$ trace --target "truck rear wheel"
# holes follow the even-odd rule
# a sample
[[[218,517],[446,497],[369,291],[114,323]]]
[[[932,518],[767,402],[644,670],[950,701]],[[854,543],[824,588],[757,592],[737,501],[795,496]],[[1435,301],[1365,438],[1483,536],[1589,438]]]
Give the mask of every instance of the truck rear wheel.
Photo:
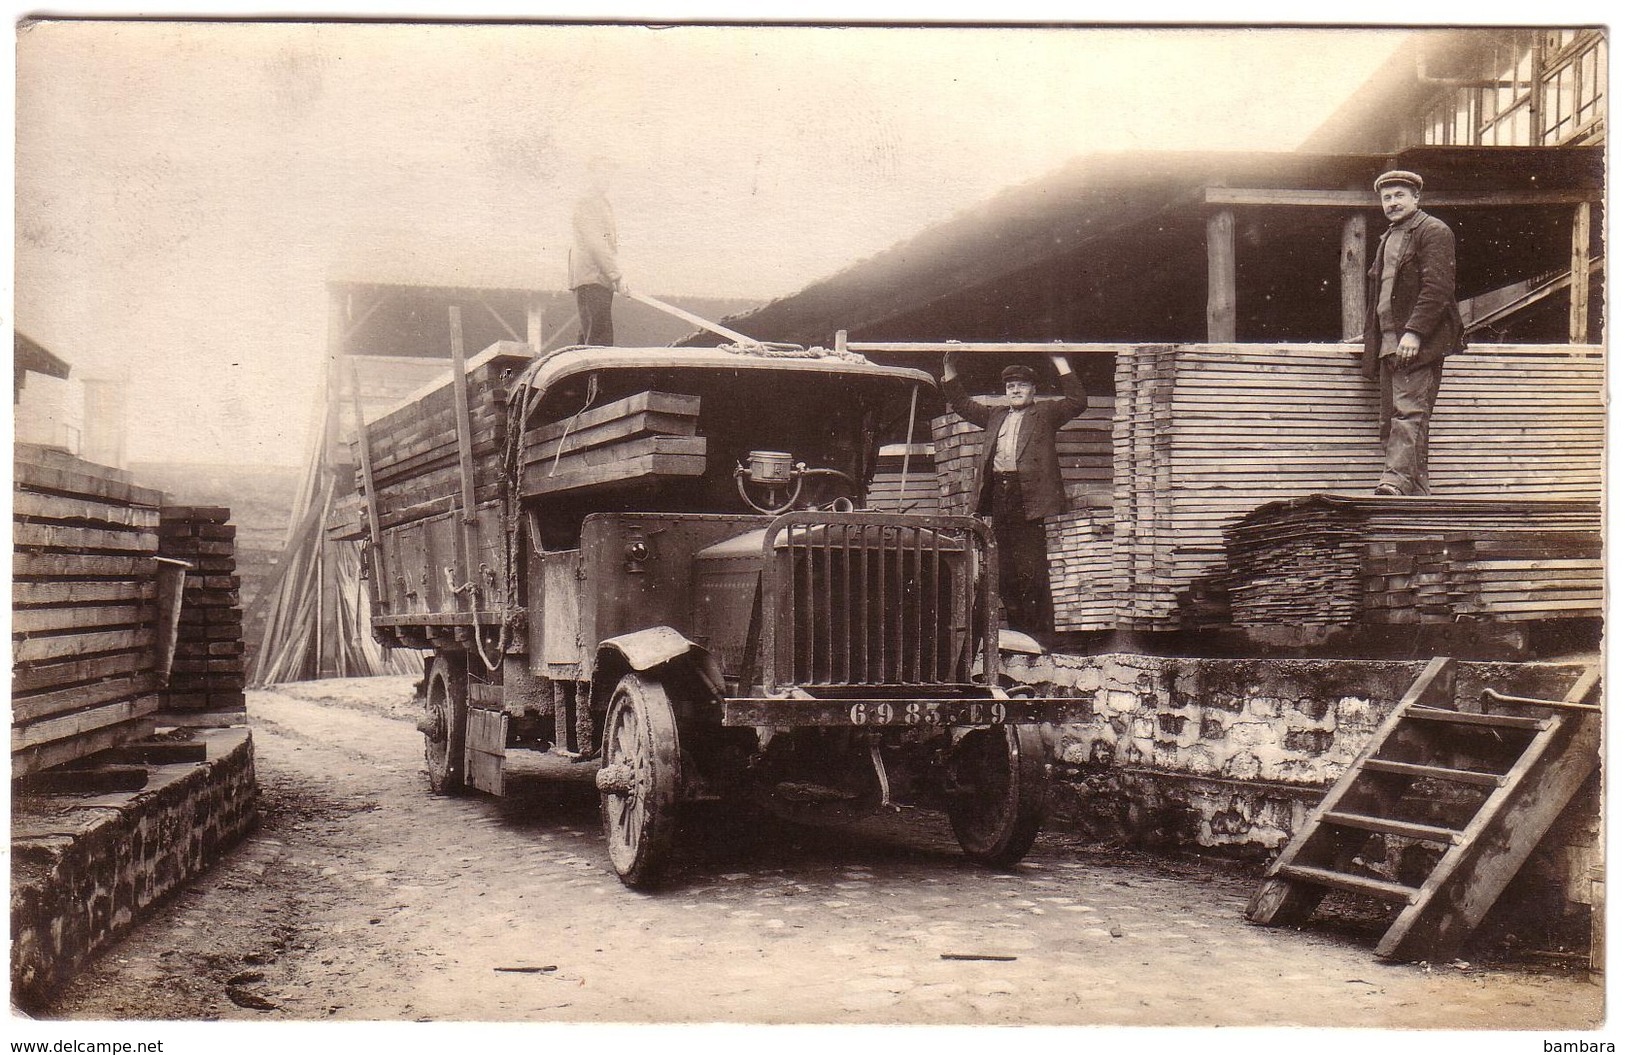
[[[466,663],[460,656],[437,653],[431,664],[426,681],[425,700],[426,713],[419,726],[425,737],[425,754],[431,791],[440,795],[459,794],[466,790],[464,769],[467,716],[467,688]]]
[[[1020,861],[1032,846],[1043,819],[1048,784],[1043,743],[1037,727],[1009,725],[975,729],[963,736],[953,748],[950,760],[950,777],[954,792],[947,812],[955,835],[966,855],[993,867],[1008,867]]]
[[[661,683],[629,673],[620,680],[608,706],[603,741],[603,765],[597,776],[610,862],[624,885],[636,889],[650,887],[658,883],[670,861],[676,830],[681,777],[677,721],[669,698]]]

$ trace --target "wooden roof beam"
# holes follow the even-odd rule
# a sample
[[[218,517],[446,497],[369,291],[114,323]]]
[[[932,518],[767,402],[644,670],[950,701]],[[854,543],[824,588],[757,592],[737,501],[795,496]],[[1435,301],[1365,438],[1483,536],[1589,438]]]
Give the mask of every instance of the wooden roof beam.
[[[1242,188],[1210,186],[1204,190],[1205,204],[1219,206],[1240,206],[1376,208],[1375,196],[1370,191],[1272,188]],[[1559,190],[1504,192],[1424,192],[1423,201],[1427,208],[1459,208],[1576,205],[1602,201],[1602,191],[1598,189],[1565,189]]]

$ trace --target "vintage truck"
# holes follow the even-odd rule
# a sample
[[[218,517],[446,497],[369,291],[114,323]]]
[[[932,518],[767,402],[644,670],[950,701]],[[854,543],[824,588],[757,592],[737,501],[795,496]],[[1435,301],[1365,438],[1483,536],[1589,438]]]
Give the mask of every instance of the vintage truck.
[[[992,866],[1010,866],[1030,850],[1044,813],[1048,774],[1040,723],[1084,717],[1087,701],[1027,696],[1001,679],[995,543],[977,517],[862,510],[882,443],[912,438],[935,385],[929,374],[840,351],[775,347],[571,348],[541,356],[506,341],[452,368],[452,379],[366,424],[357,445],[360,507],[352,537],[363,537],[374,634],[387,646],[431,651],[421,692],[429,781],[434,793],[503,792],[504,761],[513,750],[544,751],[595,767],[610,861],[628,887],[657,884],[672,859],[680,811],[705,800],[798,815],[916,805],[944,809],[966,854]]]

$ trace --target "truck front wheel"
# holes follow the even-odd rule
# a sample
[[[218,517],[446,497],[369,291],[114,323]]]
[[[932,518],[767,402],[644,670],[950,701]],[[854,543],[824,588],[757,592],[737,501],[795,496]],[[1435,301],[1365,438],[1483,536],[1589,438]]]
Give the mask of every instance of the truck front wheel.
[[[425,754],[431,791],[440,795],[461,794],[465,789],[464,771],[467,712],[467,688],[466,665],[461,656],[437,654],[431,663],[425,687],[425,714],[418,727],[425,737]]]
[[[974,729],[962,737],[951,751],[949,820],[962,849],[975,860],[994,867],[1008,867],[1020,861],[1030,849],[1042,823],[1048,786],[1044,746],[1037,726],[1009,725]]]
[[[681,776],[677,721],[668,695],[660,682],[628,673],[617,685],[608,708],[603,739],[603,764],[597,776],[610,861],[623,884],[636,890],[657,884],[670,861],[676,829]]]

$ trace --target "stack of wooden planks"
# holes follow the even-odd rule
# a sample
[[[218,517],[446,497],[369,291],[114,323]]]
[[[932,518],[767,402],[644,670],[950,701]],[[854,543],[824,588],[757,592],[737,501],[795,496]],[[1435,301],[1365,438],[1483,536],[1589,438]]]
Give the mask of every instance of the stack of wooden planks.
[[[154,647],[157,641],[156,562],[162,493],[134,485],[129,473],[89,463],[49,448],[18,443],[14,450],[14,492],[12,773],[16,778],[143,738],[151,733],[159,703]]]
[[[930,444],[893,444],[881,448],[865,499],[866,507],[874,511],[913,513],[925,515],[936,514],[941,508],[940,490],[934,463],[934,447]],[[905,445],[907,472],[905,476]]]
[[[1230,615],[1238,625],[1448,622],[1471,619],[1538,619],[1600,616],[1602,593],[1600,510],[1594,502],[1316,495],[1264,505],[1227,531]]]
[[[707,446],[705,437],[698,435],[699,396],[646,391],[594,408],[563,421],[542,424],[526,432],[520,488],[522,496],[592,493],[628,483],[660,478],[698,477],[704,473]]]
[[[177,640],[164,706],[166,723],[193,726],[240,724],[245,714],[243,620],[234,548],[236,531],[226,507],[165,505],[161,511],[159,555],[188,562],[182,595]]]
[[[380,527],[386,528],[448,511],[461,496],[461,480],[454,384],[448,380],[365,426]],[[467,372],[468,405],[477,505],[500,498],[503,447],[506,433],[507,377],[532,361],[528,354],[500,352],[481,355]],[[364,536],[364,506],[347,506],[357,536]],[[362,490],[365,469],[358,438],[356,489]]]
[[[1112,600],[1114,625],[1143,629],[1172,629],[1191,624],[1191,593],[1223,581],[1226,574],[1224,532],[1250,511],[1268,502],[1324,491],[1369,494],[1381,471],[1376,384],[1361,378],[1355,350],[1339,345],[1140,345],[1119,351],[1116,364],[1117,414],[1114,423],[1114,557],[1125,591]],[[1603,436],[1602,353],[1596,346],[1478,346],[1448,361],[1432,429],[1431,480],[1435,495],[1459,498],[1599,500]],[[1083,595],[1074,610],[1098,613],[1102,602]],[[1085,586],[1063,583],[1056,592],[1059,605],[1068,590]]]

